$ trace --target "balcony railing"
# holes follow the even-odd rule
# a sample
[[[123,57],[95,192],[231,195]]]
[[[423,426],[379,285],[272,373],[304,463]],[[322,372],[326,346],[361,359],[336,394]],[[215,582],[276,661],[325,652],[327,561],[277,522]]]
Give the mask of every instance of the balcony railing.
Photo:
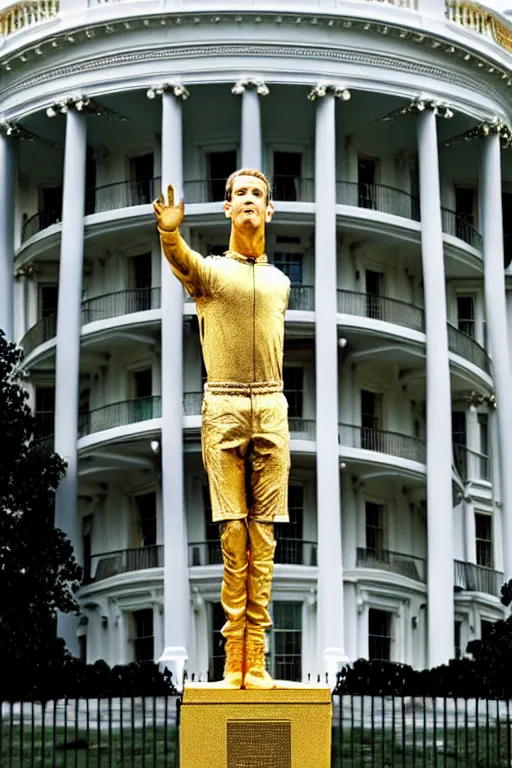
[[[314,310],[314,287],[305,285],[295,285],[297,284],[291,286],[290,299],[288,309],[293,310],[301,310],[310,311]]]
[[[85,566],[84,583],[96,582],[114,576],[124,573],[159,567],[164,567],[164,548],[162,544],[138,548],[128,549],[94,555],[91,556]]]
[[[419,221],[419,208],[417,198],[405,191],[384,185],[376,184],[360,184],[356,182],[336,181],[336,191],[337,203],[341,205],[348,205],[381,212]]]
[[[291,438],[296,439],[312,441],[316,440],[316,424],[315,420],[299,418],[297,417],[289,417],[288,421],[290,434]]]
[[[370,450],[421,463],[426,463],[426,446],[424,441],[414,437],[384,430],[345,424],[339,424],[339,439],[340,445],[355,448]]]
[[[489,374],[491,370],[490,359],[485,349],[471,337],[465,334],[449,323],[448,324],[448,344],[449,350],[453,353],[463,357]]]
[[[420,582],[426,582],[426,563],[425,559],[410,555],[381,549],[377,549],[357,548],[357,567],[374,569],[387,571],[402,575]]]
[[[472,563],[454,560],[454,586],[456,591],[463,590],[481,592],[499,597],[501,592],[501,587],[504,581],[503,573]]]
[[[419,331],[424,331],[424,310],[415,306],[398,300],[345,290],[338,290],[337,295],[338,312],[347,314],[376,319],[410,328]]]
[[[454,236],[462,240],[476,249],[482,250],[482,236],[473,226],[469,219],[472,218],[465,214],[452,211],[443,207],[441,210],[442,214],[442,228],[444,233]]]
[[[278,201],[299,202],[313,202],[315,198],[314,180],[310,178],[305,178],[292,175],[275,175],[272,180],[272,195],[273,199]]]
[[[446,0],[446,15],[449,20],[460,25],[468,30],[495,42],[508,51],[512,51],[512,33],[510,27],[503,22],[498,14],[494,13],[488,9],[480,6],[472,0]]]
[[[9,8],[0,13],[0,36],[7,37],[28,27],[55,18],[59,12],[59,0],[23,0],[25,1],[15,3]]]
[[[161,396],[148,396],[110,404],[86,413],[79,414],[78,436],[81,437],[101,431],[161,417]]]
[[[464,482],[471,480],[479,480],[490,481],[490,461],[487,455],[469,450],[465,445],[453,444],[453,450],[454,464],[457,471]]]
[[[44,210],[38,212],[30,217],[23,226],[21,240],[24,242],[37,233],[56,223],[60,222],[62,214],[58,211]]]
[[[27,331],[21,342],[22,347],[26,356],[38,346],[51,339],[56,336],[57,320],[57,315],[53,314],[39,321]]]
[[[161,287],[153,287],[121,291],[88,299],[82,302],[81,317],[82,325],[99,320],[122,316],[128,314],[160,308],[161,304]]]
[[[183,409],[184,415],[189,416],[193,416],[201,414],[203,392],[186,392],[183,396]]]
[[[274,560],[275,564],[286,564],[312,566],[317,566],[317,543],[315,542],[276,536],[276,547]],[[211,540],[200,542],[193,542],[189,544],[189,567],[216,565],[222,564],[222,557],[220,540]]]
[[[114,210],[121,208],[150,204],[161,194],[161,178],[157,178],[138,181],[124,181],[110,184],[86,190],[86,210],[88,214]]]

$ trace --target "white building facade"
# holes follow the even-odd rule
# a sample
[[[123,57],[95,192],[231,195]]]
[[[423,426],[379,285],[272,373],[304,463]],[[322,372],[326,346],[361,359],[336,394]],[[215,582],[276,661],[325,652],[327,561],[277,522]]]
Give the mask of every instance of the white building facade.
[[[52,441],[69,466],[56,498],[55,522],[70,537],[84,572],[79,617],[62,617],[59,627],[71,650],[91,662],[101,658],[112,664],[163,657],[195,674],[219,675],[222,667],[220,588],[222,573],[217,526],[212,525],[200,441],[203,370],[196,310],[162,258],[151,203],[171,181],[183,191],[187,209],[183,236],[203,255],[225,251],[230,228],[221,211],[225,178],[239,166],[258,166],[271,178],[276,212],[267,237],[268,258],[290,276],[292,288],[285,338],[285,382],[291,430],[290,524],[279,526],[268,655],[269,667],[278,678],[313,680],[346,656],[395,660],[423,668],[449,661],[505,614],[499,599],[501,584],[512,575],[512,387],[508,335],[512,309],[506,283],[512,251],[512,156],[510,152],[512,23],[464,0],[223,0],[24,0],[0,14],[0,327],[25,350],[24,366],[39,435]]]

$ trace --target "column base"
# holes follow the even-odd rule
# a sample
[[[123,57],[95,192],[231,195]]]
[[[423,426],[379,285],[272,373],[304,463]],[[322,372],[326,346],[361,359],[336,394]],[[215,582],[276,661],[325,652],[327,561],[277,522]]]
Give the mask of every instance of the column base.
[[[349,658],[343,649],[338,647],[324,648],[323,657],[324,669],[327,677],[326,681],[332,690],[336,685],[337,679],[337,675],[343,667],[350,663]]]
[[[181,691],[183,687],[185,666],[188,656],[186,649],[183,647],[166,646],[161,656],[158,660],[159,667],[162,672],[167,668],[172,674],[174,683],[177,689]]]

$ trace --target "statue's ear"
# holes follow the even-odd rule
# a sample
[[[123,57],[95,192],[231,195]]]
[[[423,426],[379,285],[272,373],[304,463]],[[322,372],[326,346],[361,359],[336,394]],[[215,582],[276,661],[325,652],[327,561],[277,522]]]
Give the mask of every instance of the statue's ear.
[[[226,218],[231,218],[231,213],[232,205],[231,201],[225,200],[223,206],[223,208]]]
[[[271,201],[267,204],[266,211],[266,222],[269,223],[272,219],[275,209],[274,210],[274,205],[272,201]]]

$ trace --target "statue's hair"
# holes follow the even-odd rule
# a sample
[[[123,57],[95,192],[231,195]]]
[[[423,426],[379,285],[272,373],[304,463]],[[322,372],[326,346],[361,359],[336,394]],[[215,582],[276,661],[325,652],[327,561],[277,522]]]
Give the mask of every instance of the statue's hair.
[[[232,173],[226,181],[225,194],[225,199],[230,202],[232,198],[232,192],[235,179],[239,176],[252,176],[262,180],[265,184],[267,189],[266,202],[267,204],[271,198],[271,188],[270,183],[266,176],[260,170],[249,168],[242,168]]]

